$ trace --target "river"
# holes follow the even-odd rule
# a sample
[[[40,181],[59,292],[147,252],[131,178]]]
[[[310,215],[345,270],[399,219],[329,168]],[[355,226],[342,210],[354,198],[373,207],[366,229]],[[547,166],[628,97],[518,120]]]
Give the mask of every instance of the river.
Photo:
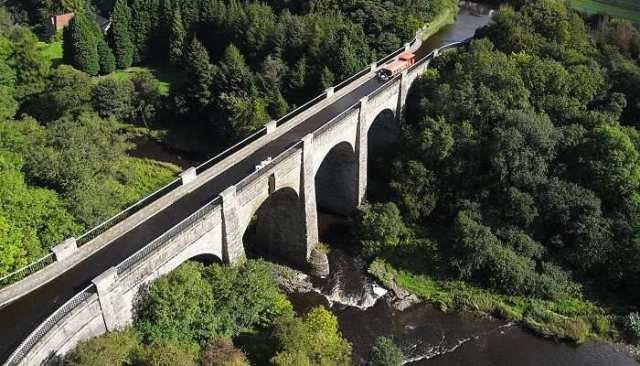
[[[541,338],[517,326],[485,316],[469,313],[444,313],[425,303],[414,305],[402,311],[397,311],[392,304],[393,296],[374,281],[366,272],[366,264],[357,255],[357,247],[349,234],[350,222],[325,215],[319,215],[319,225],[321,240],[331,245],[329,256],[331,272],[327,278],[308,278],[307,291],[290,291],[288,295],[298,313],[303,314],[314,306],[325,305],[337,316],[343,335],[352,343],[355,364],[365,364],[375,338],[379,336],[392,337],[402,350],[405,357],[405,364],[413,366],[423,365],[452,366],[456,365],[497,366],[525,365],[540,366],[638,366],[637,362],[607,343],[590,341],[578,346]],[[455,23],[447,27],[424,43],[419,53],[425,53],[444,44],[462,40],[472,36],[476,29],[489,23],[492,9],[472,4],[462,7]]]

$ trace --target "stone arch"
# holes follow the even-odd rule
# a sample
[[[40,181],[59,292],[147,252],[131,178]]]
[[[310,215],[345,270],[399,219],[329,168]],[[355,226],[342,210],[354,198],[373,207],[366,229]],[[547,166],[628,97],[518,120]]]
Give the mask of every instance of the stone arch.
[[[315,175],[315,182],[316,205],[318,209],[326,212],[348,216],[352,214],[357,206],[358,184],[357,178],[358,170],[354,147],[349,142],[343,141],[332,147],[324,157]]]
[[[265,256],[271,258],[284,260],[289,263],[302,266],[306,260],[306,232],[304,204],[295,190],[288,187],[284,187],[272,192],[259,206],[253,214],[243,233],[243,245],[250,256]]]
[[[366,196],[369,201],[383,201],[388,199],[389,194],[388,189],[388,185],[390,178],[390,162],[388,158],[397,147],[401,134],[401,128],[395,112],[390,109],[382,109],[373,120],[369,128],[367,135],[367,189]]]

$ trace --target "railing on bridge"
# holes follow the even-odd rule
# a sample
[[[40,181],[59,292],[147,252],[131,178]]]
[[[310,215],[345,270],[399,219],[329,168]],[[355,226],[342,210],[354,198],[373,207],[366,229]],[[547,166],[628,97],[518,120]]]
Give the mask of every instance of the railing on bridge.
[[[15,366],[19,364],[33,347],[61,320],[81,303],[90,297],[96,290],[95,285],[91,284],[66,302],[52,314],[31,333],[17,348],[9,357],[5,364],[7,366]]]
[[[34,262],[11,273],[8,274],[0,279],[0,288],[7,286],[12,283],[16,282],[23,279],[29,275],[38,271],[55,262],[55,257],[53,253],[50,253],[45,256]]]
[[[90,297],[95,291],[95,285],[91,284],[69,300],[54,312],[23,341],[7,360],[6,365],[13,366],[19,364],[33,347],[61,320],[81,303]],[[223,201],[219,195],[207,204],[190,215],[179,223],[123,261],[116,267],[118,275],[125,273],[131,268],[169,241],[210,212]],[[302,141],[297,141],[275,157],[266,167],[252,173],[239,182],[236,186],[239,189],[245,186],[259,177],[267,171],[267,167],[280,162],[291,155],[294,151],[302,146]],[[336,123],[345,115],[350,112],[359,105],[359,101],[315,130],[313,134],[317,136]],[[469,43],[471,39],[447,45],[433,51],[410,68],[410,70],[425,62],[434,58],[437,53]],[[400,76],[398,75],[377,88],[367,96],[371,98],[387,88],[393,82],[397,82]],[[247,141],[254,141],[258,138],[252,135],[238,144],[246,147]],[[219,157],[215,157],[202,165],[208,164]],[[227,151],[220,154],[229,156]],[[229,149],[238,149],[235,146]],[[256,135],[263,132],[259,131]]]
[[[148,256],[155,250],[172,239],[192,225],[214,209],[216,205],[221,203],[221,199],[219,196],[214,199],[199,209],[155,239],[132,255],[116,266],[117,274],[121,275]]]

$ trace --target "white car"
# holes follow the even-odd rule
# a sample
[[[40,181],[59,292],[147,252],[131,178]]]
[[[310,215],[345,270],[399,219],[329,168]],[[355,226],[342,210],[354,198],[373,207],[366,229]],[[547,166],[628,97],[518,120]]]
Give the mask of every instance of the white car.
[[[269,157],[265,160],[264,160],[259,164],[255,166],[256,171],[260,170],[266,166],[272,161],[272,157]]]

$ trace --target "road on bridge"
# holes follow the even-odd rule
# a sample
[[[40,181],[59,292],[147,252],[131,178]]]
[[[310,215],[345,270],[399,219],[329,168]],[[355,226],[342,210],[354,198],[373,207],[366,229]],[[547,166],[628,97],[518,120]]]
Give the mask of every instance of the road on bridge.
[[[91,283],[93,279],[111,267],[116,265],[159,236],[220,194],[226,188],[235,184],[255,170],[255,166],[268,157],[275,157],[291,145],[318,128],[381,86],[382,82],[372,77],[352,91],[310,117],[286,133],[241,161],[238,162],[206,183],[148,219],[143,223],[115,240],[82,262],[74,266],[52,281],[0,309],[0,360],[6,360],[14,349],[41,323],[60,306]],[[418,57],[422,58],[432,50],[445,44],[463,40],[473,35],[477,25],[469,27],[466,22],[456,22],[464,24],[462,28],[453,27],[425,42],[417,53]]]

